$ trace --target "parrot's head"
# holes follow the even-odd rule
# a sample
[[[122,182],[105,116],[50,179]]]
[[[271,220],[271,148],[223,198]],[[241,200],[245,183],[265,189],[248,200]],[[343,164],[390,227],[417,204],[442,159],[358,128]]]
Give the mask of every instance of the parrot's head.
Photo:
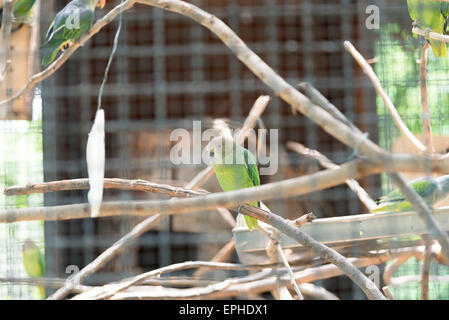
[[[209,154],[212,159],[213,163],[218,164],[218,163],[222,164],[224,158],[228,159],[227,155],[232,153],[235,148],[235,144],[234,140],[228,137],[219,136],[214,138],[210,141],[206,147],[206,150]]]
[[[36,249],[37,247],[36,245],[32,240],[26,239],[22,247],[23,251],[26,251]]]
[[[106,0],[98,0],[97,4],[96,6],[100,8],[103,8],[105,6],[106,2]]]

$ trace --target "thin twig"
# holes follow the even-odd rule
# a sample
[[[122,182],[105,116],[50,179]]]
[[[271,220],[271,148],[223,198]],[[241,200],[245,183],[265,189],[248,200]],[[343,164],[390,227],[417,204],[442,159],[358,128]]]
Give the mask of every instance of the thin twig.
[[[423,235],[423,239],[425,244],[425,250],[423,259],[422,263],[421,280],[421,300],[428,300],[429,298],[429,284],[430,270],[430,266],[432,251],[432,242],[430,238],[426,235]]]
[[[313,222],[313,220],[317,218],[312,212],[310,212],[308,213],[303,215],[293,221],[293,224],[297,227],[299,228],[308,223]]]
[[[277,252],[281,260],[288,272],[290,278],[290,282],[294,289],[297,294],[299,300],[304,300],[304,298],[297,283],[296,283],[294,275],[292,270],[285,256],[282,248],[280,244],[278,242],[276,246]]]
[[[324,168],[331,169],[336,169],[340,167],[340,166],[334,163],[329,159],[318,151],[310,149],[299,143],[295,142],[287,142],[286,147],[300,154],[312,157],[318,161]],[[351,179],[344,182],[348,185],[348,186],[359,198],[362,203],[370,210],[374,209],[377,205],[374,201],[369,195],[359,184],[355,179]]]
[[[395,299],[392,293],[388,287],[389,286],[384,286],[382,289],[385,295],[388,299],[389,300],[395,300]]]
[[[427,73],[426,66],[427,68],[427,53],[429,48],[429,44],[426,40],[421,51],[420,70],[420,92],[421,96],[422,118],[422,123],[424,134],[424,144],[426,147],[427,152],[434,153],[435,151],[432,135],[431,122],[431,112],[428,104],[427,95],[427,87],[426,83]]]
[[[411,253],[405,253],[401,255],[392,260],[385,268],[384,270],[383,277],[384,282],[387,286],[391,284],[391,279],[394,274],[406,261],[414,255]]]
[[[426,147],[414,136],[403,122],[401,118],[391,100],[387,94],[382,87],[380,82],[374,71],[370,65],[366,61],[363,57],[354,47],[349,41],[345,41],[344,44],[345,49],[350,53],[357,62],[361,68],[363,72],[367,75],[374,87],[383,100],[386,106],[392,117],[394,122],[398,128],[402,133],[411,143],[418,151],[422,152],[426,150]]]

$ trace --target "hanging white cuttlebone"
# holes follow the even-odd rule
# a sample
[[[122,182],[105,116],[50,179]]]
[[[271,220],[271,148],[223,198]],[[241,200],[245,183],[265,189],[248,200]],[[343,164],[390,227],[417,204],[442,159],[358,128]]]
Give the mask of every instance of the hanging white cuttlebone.
[[[88,137],[86,152],[86,156],[90,189],[88,193],[88,199],[91,209],[91,217],[97,217],[99,213],[103,195],[105,160],[105,117],[103,109],[99,109],[96,114],[94,123]]]

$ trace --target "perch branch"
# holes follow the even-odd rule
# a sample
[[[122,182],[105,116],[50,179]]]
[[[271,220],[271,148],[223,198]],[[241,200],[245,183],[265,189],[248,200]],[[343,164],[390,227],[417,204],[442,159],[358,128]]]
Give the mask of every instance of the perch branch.
[[[334,163],[324,155],[319,152],[320,151],[310,149],[299,143],[293,142],[287,142],[287,148],[296,152],[300,154],[312,157],[318,161],[324,168],[331,169],[336,169],[340,167],[340,166]],[[376,206],[376,204],[368,194],[359,184],[356,180],[351,179],[344,182],[349,186],[349,187],[359,198],[362,203],[370,210],[374,209]]]
[[[411,29],[413,33],[426,38],[440,41],[448,43],[449,41],[449,36],[438,33],[431,31],[427,33],[426,30],[424,30],[418,27],[419,26],[415,26]]]
[[[427,152],[434,153],[435,151],[432,135],[431,122],[431,112],[428,104],[427,95],[427,87],[426,83],[427,73],[426,66],[427,68],[427,53],[429,48],[429,44],[426,40],[421,51],[420,70],[420,92],[421,96],[422,118],[422,123],[424,134],[424,144],[426,147]]]
[[[400,165],[392,165],[388,163],[376,164],[366,160],[357,159],[342,165],[337,169],[328,169],[303,176],[266,184],[260,186],[244,189],[210,194],[181,199],[159,200],[119,201],[103,202],[99,216],[114,216],[121,215],[125,212],[130,215],[141,216],[148,216],[163,212],[167,214],[179,214],[187,212],[211,210],[220,207],[232,208],[245,203],[270,199],[284,199],[294,196],[302,195],[336,186],[343,183],[349,179],[357,179],[371,174],[383,172],[393,168],[416,172],[424,169],[427,164],[431,168],[441,170],[447,165],[439,160],[432,160],[422,163],[413,157],[397,155]],[[42,220],[46,221],[59,220],[77,219],[90,217],[90,210],[87,203],[81,204],[63,205],[48,207],[40,207],[0,210],[0,223],[6,223],[19,221]],[[266,212],[259,208],[246,206],[248,214],[263,221],[266,219]]]
[[[390,113],[392,117],[394,122],[398,128],[402,133],[411,143],[418,151],[422,152],[426,150],[426,147],[414,136],[403,122],[401,118],[391,100],[387,94],[382,87],[380,82],[374,71],[370,65],[366,61],[363,57],[354,47],[349,41],[345,41],[344,44],[345,49],[350,53],[357,62],[361,68],[363,72],[367,75],[371,82],[374,87],[383,100],[385,105]]]
[[[139,179],[135,180],[131,180],[118,178],[104,178],[104,189],[114,189],[140,191],[154,193],[166,194],[172,197],[189,197],[207,194],[207,192],[203,190],[199,191],[185,188],[175,187],[165,184],[161,184]],[[13,186],[5,188],[3,194],[7,196],[25,195],[35,193],[44,193],[62,191],[89,189],[89,182],[87,178],[82,178],[80,179],[62,180],[49,182],[35,183],[30,183],[24,186]]]

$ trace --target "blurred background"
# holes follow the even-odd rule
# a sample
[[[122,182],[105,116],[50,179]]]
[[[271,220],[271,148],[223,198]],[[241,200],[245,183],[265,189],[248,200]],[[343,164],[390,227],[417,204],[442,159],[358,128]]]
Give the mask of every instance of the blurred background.
[[[279,130],[279,166],[277,174],[261,176],[263,184],[322,170],[316,161],[288,150],[285,145],[288,141],[299,142],[310,148],[318,150],[338,164],[348,160],[352,152],[303,116],[292,114],[291,109],[245,67],[215,35],[186,17],[141,5],[124,13],[118,49],[111,68],[102,103],[106,116],[106,177],[114,177],[186,184],[206,165],[173,165],[168,157],[175,142],[169,140],[170,133],[177,128],[192,130],[193,120],[200,120],[204,129],[210,127],[213,119],[224,118],[232,128],[240,127],[257,97],[268,93],[272,99],[262,117],[264,127]],[[373,1],[339,0],[196,0],[191,2],[222,19],[265,61],[293,86],[305,81],[312,84],[375,142],[392,151],[411,152],[369,81],[342,46],[347,39],[369,60],[405,123],[418,137],[422,132],[418,65],[423,39],[412,37],[410,19],[405,0]],[[103,29],[74,54],[57,72],[12,106],[6,119],[0,121],[0,187],[27,183],[87,177],[85,154],[86,144],[97,106],[98,91],[111,50],[118,20]],[[50,222],[27,222],[0,224],[0,277],[26,277],[22,263],[21,245],[26,238],[33,239],[45,252],[47,276],[67,278],[66,267],[73,264],[82,268],[139,222],[140,218],[124,215],[119,217]],[[170,264],[190,260],[209,260],[232,236],[230,226],[215,212],[200,212],[165,218],[156,229],[148,232],[85,282],[92,285],[116,280]],[[265,202],[273,211],[291,219],[311,211],[319,218],[361,214],[369,211],[345,184],[328,190],[286,200]],[[447,59],[437,59],[429,49],[428,78],[429,103],[432,113],[432,127],[438,151],[449,149],[449,83]],[[0,196],[2,209],[87,202],[87,190],[10,197]],[[54,16],[68,1],[37,1],[35,13],[38,17],[33,27],[43,37]],[[316,282],[344,299],[365,299],[364,294],[345,276]],[[35,287],[0,282],[0,299],[26,299],[35,297]],[[361,184],[374,199],[392,188],[386,177],[377,175],[361,180]],[[145,193],[105,190],[104,200],[121,200],[163,198]],[[393,288],[397,298],[419,299],[419,282],[410,282]],[[449,299],[449,285],[430,282],[430,298]],[[420,263],[411,258],[399,271],[399,275],[420,275]],[[372,13],[366,9],[373,4],[379,9],[379,26],[366,23]],[[446,275],[449,269],[432,263],[431,275]],[[204,276],[219,279],[239,272],[214,271]],[[213,192],[221,190],[213,176],[203,188]],[[23,78],[39,69],[39,61],[31,61]],[[109,1],[104,10],[96,10],[99,18],[121,1]],[[239,262],[237,255],[233,254],[229,261]]]

